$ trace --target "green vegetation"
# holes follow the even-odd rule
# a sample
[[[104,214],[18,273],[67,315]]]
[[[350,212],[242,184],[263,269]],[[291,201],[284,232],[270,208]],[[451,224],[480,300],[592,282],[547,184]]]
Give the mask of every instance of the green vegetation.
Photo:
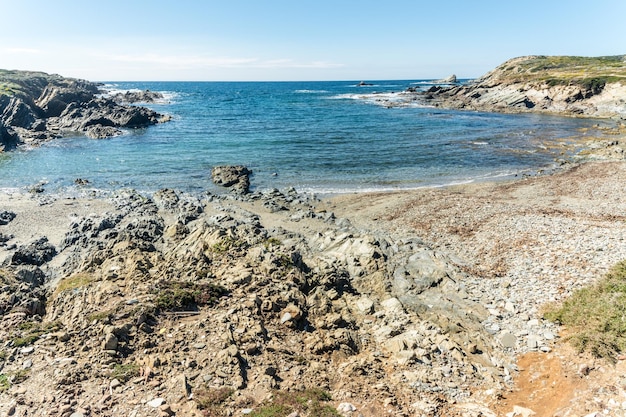
[[[157,296],[155,303],[156,307],[161,310],[170,311],[181,311],[194,309],[200,306],[214,304],[218,298],[227,293],[227,290],[221,286],[210,283],[180,282],[178,281],[163,282],[156,288]]]
[[[79,288],[88,286],[95,279],[90,275],[82,273],[62,279],[55,290],[55,294],[59,294],[62,292],[69,290],[74,290]]]
[[[131,379],[138,376],[140,371],[139,365],[133,363],[128,364],[117,364],[114,368],[111,373],[111,378],[117,379],[121,382],[126,382]]]
[[[0,374],[0,393],[1,393],[7,390],[13,385],[18,384],[25,381],[29,376],[29,369],[23,369],[15,372],[10,373],[6,374]]]
[[[264,246],[267,250],[268,249],[273,246],[279,246],[283,243],[280,240],[274,237],[270,237],[264,242]]]
[[[580,352],[587,351],[598,357],[614,360],[616,354],[626,350],[626,261],[622,261],[616,265],[598,282],[594,285],[577,291],[561,305],[550,307],[544,314],[545,318],[567,326],[567,337]]]
[[[10,387],[10,385],[8,377],[6,374],[0,374],[0,393],[1,393],[9,389]]]
[[[244,241],[232,238],[232,237],[227,236],[223,238],[223,239],[216,243],[210,248],[212,252],[217,253],[226,253],[232,250],[236,250],[245,248],[246,244]]]
[[[626,62],[624,56],[589,57],[565,56],[534,56],[525,58],[518,58],[507,62],[499,68],[507,79],[516,82],[530,82],[535,81],[544,82],[551,87],[559,85],[577,85],[596,94],[602,90],[606,84],[621,81],[626,83]]]
[[[331,400],[330,395],[322,389],[314,388],[299,392],[286,392],[280,391],[275,393],[271,402],[263,404],[250,414],[251,417],[283,417],[296,411],[302,415],[306,415],[318,417],[335,417],[339,415],[333,406],[327,403]]]
[[[17,328],[20,334],[15,336],[11,339],[14,347],[22,347],[30,345],[36,341],[43,335],[54,331],[58,331],[62,326],[59,322],[52,322],[44,324],[39,322],[25,322],[20,324]]]

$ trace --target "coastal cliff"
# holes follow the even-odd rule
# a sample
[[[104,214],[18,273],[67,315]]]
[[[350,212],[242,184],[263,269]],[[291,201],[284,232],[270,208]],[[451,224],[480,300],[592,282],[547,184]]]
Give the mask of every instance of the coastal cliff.
[[[626,61],[624,55],[604,57],[540,56],[527,56],[510,59],[479,78],[463,83],[450,83],[453,78],[430,81],[425,87],[412,85],[404,91],[392,93],[375,93],[358,96],[361,98],[389,108],[398,107],[419,106],[506,113],[539,113],[578,117],[613,118],[626,119]]]
[[[528,112],[551,113],[572,116],[603,117],[626,117],[626,64],[625,55],[602,57],[540,56],[528,56],[511,59],[469,84],[445,88],[435,87],[425,93],[424,99],[433,105],[450,108],[503,112]]]
[[[124,105],[115,100],[103,96],[97,84],[88,81],[47,74],[42,72],[0,70],[0,150],[10,150],[22,145],[36,146],[42,143],[69,133],[84,134],[93,138],[105,138],[121,134],[120,128],[134,128],[143,127],[165,121],[166,117],[144,107]]]

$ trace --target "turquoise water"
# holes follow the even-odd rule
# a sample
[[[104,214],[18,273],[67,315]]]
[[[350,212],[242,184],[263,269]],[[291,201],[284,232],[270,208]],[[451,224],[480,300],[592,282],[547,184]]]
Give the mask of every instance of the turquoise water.
[[[402,91],[415,81],[385,81],[366,87],[357,87],[355,82],[272,82],[212,83],[176,82],[114,83],[106,86],[115,89],[147,89],[164,92],[166,102],[147,106],[173,117],[172,121],[144,129],[127,131],[123,136],[104,140],[95,140],[77,136],[55,140],[40,148],[3,155],[0,160],[1,188],[22,188],[46,181],[48,191],[73,192],[75,178],[90,180],[89,188],[104,190],[127,187],[149,192],[168,187],[194,192],[217,190],[210,180],[210,167],[220,164],[244,164],[253,170],[252,187],[258,189],[294,187],[298,190],[323,193],[362,191],[432,186],[513,175],[553,166],[556,158],[563,157],[545,143],[575,135],[578,128],[591,126],[598,121],[533,115],[508,115],[444,110],[419,106],[387,108],[376,104],[374,93]]]

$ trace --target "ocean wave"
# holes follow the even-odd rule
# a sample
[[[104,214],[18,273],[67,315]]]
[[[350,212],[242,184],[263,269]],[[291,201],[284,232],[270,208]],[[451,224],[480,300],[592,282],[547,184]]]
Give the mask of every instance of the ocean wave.
[[[145,91],[137,88],[127,89],[119,88],[119,85],[115,84],[105,84],[102,89],[105,92],[99,96],[105,97],[109,97],[113,96],[117,94],[134,93]],[[171,91],[153,91],[162,95],[164,97],[161,99],[155,99],[153,103],[149,104],[172,104],[181,95],[177,92]]]
[[[328,91],[326,90],[313,90],[305,89],[301,89],[299,90],[295,90],[295,93],[306,94],[319,94],[328,93]]]
[[[433,107],[419,100],[415,100],[415,96],[409,93],[403,92],[391,92],[389,93],[375,93],[353,94],[355,93],[340,94],[328,97],[328,99],[341,100],[356,100],[384,107],[396,107],[419,108],[428,108]]]

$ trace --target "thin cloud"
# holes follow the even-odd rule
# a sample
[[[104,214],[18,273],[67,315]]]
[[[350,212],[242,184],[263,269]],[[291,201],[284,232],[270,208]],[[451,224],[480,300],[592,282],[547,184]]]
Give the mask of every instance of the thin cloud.
[[[344,67],[344,65],[322,61],[304,62],[300,62],[289,59],[279,59],[265,60],[257,58],[213,57],[186,55],[170,55],[148,54],[134,55],[136,54],[117,54],[113,55],[97,55],[99,59],[105,61],[151,65],[158,65],[172,68],[181,69],[218,68],[314,68],[319,69]]]
[[[12,47],[10,48],[3,48],[4,52],[12,54],[39,54],[43,52],[42,50],[33,48],[24,48]]]

